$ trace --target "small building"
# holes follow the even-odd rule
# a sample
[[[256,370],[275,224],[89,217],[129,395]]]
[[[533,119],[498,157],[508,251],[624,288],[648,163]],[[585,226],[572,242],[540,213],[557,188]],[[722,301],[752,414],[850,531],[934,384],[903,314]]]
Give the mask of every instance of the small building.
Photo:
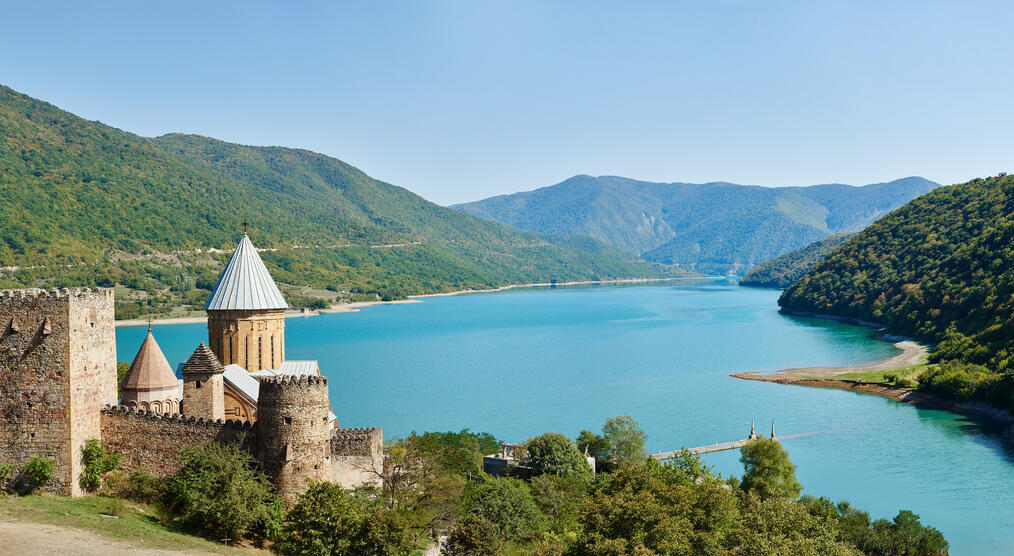
[[[126,407],[168,415],[180,414],[180,385],[178,380],[149,327],[147,335],[135,357],[121,385],[121,404]]]

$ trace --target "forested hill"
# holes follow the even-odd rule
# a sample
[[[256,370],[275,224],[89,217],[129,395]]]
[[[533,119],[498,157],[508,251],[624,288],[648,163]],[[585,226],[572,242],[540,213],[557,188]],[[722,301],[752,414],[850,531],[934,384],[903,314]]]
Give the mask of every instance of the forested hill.
[[[76,116],[0,85],[0,245],[0,267],[15,267],[0,271],[0,286],[126,285],[144,304],[163,309],[174,301],[196,304],[212,285],[224,255],[213,250],[233,248],[245,219],[257,247],[272,249],[263,258],[279,280],[288,284],[393,296],[536,281],[652,276],[671,272],[601,243],[521,232],[433,204],[407,190],[375,180],[350,165],[314,152],[275,147],[248,147],[185,134],[145,138]]]
[[[795,282],[822,261],[829,253],[852,237],[854,233],[843,233],[833,235],[796,250],[763,262],[750,270],[739,280],[739,284],[743,286],[762,287],[783,289]]]
[[[1014,176],[976,180],[967,183],[941,188],[919,198],[874,223],[838,249],[783,293],[778,303],[786,309],[852,317],[883,323],[893,332],[913,336],[924,341],[939,342],[935,358],[985,364],[995,371],[1009,370],[1014,349]]]
[[[716,182],[703,184],[646,182],[612,176],[591,177],[581,174],[554,186],[453,206],[460,211],[532,231],[557,234],[585,234],[651,260],[676,264],[709,272],[745,270],[762,261],[799,248],[833,234],[859,230],[886,213],[939,185],[918,176],[859,187],[838,184],[772,188]]]

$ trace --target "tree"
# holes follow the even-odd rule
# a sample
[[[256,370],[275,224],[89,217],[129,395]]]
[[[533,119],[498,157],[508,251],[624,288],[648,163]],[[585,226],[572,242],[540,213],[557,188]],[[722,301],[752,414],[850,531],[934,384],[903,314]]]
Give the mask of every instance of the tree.
[[[618,415],[607,419],[602,428],[604,438],[609,448],[609,455],[617,465],[622,465],[643,463],[645,456],[645,447],[646,435],[635,420],[629,415]]]
[[[454,527],[448,536],[446,541],[440,553],[451,556],[483,556],[500,553],[502,541],[499,537],[496,526],[487,520],[477,516],[468,516]]]
[[[527,462],[535,475],[544,474],[551,474],[591,479],[591,469],[585,457],[566,436],[556,433],[545,433],[526,442]]]
[[[122,399],[122,385],[131,364],[125,361],[119,361],[117,364],[117,398],[118,400]],[[121,318],[130,318],[124,316],[117,312],[117,316]]]
[[[481,518],[494,525],[500,537],[504,539],[515,539],[528,537],[544,528],[545,517],[535,503],[528,485],[519,479],[508,477],[489,477],[469,484],[465,492],[465,511],[471,515]]]
[[[582,430],[577,437],[576,442],[579,451],[599,460],[608,457],[610,451],[608,441],[603,437],[588,430]]]
[[[741,484],[742,490],[755,492],[762,498],[778,497],[794,499],[798,497],[802,489],[802,485],[797,480],[794,473],[796,467],[791,461],[787,452],[777,440],[761,437],[748,443],[741,448],[741,463],[743,463],[745,472]]]
[[[285,517],[278,549],[281,554],[314,554],[327,555],[350,554],[405,554],[411,552],[413,546],[399,528],[393,515],[376,501],[355,494],[334,483],[324,482],[313,482]]]
[[[119,454],[109,454],[104,443],[100,440],[91,439],[86,441],[85,445],[82,449],[82,460],[84,468],[80,478],[80,485],[87,490],[92,491],[101,486],[103,477],[106,473],[115,469],[119,466],[120,460]]]
[[[251,455],[234,444],[209,443],[184,448],[179,471],[167,480],[164,501],[177,522],[200,530],[214,538],[234,540],[240,532],[250,530],[274,516],[271,507],[275,499],[268,479],[257,468],[257,463]]]

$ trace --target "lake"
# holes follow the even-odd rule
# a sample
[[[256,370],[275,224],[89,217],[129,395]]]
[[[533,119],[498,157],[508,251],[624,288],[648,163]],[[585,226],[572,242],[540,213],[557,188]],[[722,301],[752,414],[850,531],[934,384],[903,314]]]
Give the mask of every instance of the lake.
[[[945,412],[919,409],[882,398],[845,391],[736,380],[727,374],[742,371],[770,371],[792,367],[852,365],[881,360],[898,352],[892,345],[875,339],[870,329],[835,322],[782,315],[777,312],[778,291],[737,287],[727,282],[673,282],[657,285],[546,288],[429,298],[420,303],[381,305],[355,312],[286,319],[286,354],[289,359],[317,359],[329,380],[332,405],[342,426],[382,426],[387,440],[414,431],[474,430],[492,432],[498,439],[516,442],[550,430],[574,437],[583,428],[598,431],[607,416],[630,413],[647,433],[651,452],[745,438],[754,418],[759,432],[768,434],[772,421],[796,465],[806,493],[846,500],[878,517],[892,518],[900,508],[913,510],[927,523],[943,530],[955,555],[1014,553],[1014,451],[994,427]],[[207,341],[206,325],[154,325],[155,336],[172,365],[186,360],[199,341]],[[118,359],[131,361],[143,338],[145,327],[117,328]],[[706,455],[705,460],[723,474],[742,474],[737,451]]]

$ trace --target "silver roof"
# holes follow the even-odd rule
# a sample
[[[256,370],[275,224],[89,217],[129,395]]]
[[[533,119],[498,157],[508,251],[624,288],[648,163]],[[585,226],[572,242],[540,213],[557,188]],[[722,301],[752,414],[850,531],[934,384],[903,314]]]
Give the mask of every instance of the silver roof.
[[[224,380],[230,383],[254,402],[258,401],[259,389],[259,381],[241,366],[237,364],[231,364],[224,367],[223,376]]]
[[[288,305],[269,273],[248,236],[244,234],[223,273],[215,289],[205,306],[204,310],[249,310],[286,309]]]

